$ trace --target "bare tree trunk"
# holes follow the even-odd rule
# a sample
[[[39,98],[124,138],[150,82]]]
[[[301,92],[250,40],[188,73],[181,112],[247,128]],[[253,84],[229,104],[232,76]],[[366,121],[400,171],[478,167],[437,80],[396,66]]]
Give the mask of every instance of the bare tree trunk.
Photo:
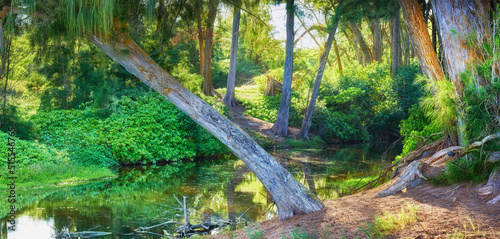
[[[335,53],[336,54],[337,62],[339,70],[339,73],[342,74],[343,74],[343,69],[340,55],[339,50],[339,48],[337,44],[336,40],[333,41]]]
[[[307,138],[309,131],[311,125],[312,117],[314,111],[316,100],[318,96],[321,82],[331,48],[334,38],[339,20],[340,19],[336,17],[334,22],[329,33],[327,40],[325,43],[324,51],[320,61],[320,65],[318,71],[310,101],[305,115],[301,127],[301,129],[298,134],[298,138]]]
[[[491,29],[489,23],[489,9],[490,5],[488,0],[482,2],[461,0],[453,1],[441,1],[431,0],[433,12],[438,23],[438,29],[441,35],[444,52],[445,67],[450,80],[455,86],[455,94],[458,100],[462,98],[464,86],[460,76],[474,64],[483,63],[486,56],[483,54],[481,46],[488,41],[491,36]],[[459,108],[457,125],[458,127],[458,142],[461,146],[465,139],[465,120],[463,117],[463,109]],[[476,74],[474,80],[476,85],[486,86],[488,84],[486,80]]]
[[[353,22],[349,22],[349,27],[351,30],[354,38],[358,45],[359,49],[363,55],[363,65],[371,64],[373,61],[372,53],[371,52],[359,29]]]
[[[238,103],[235,96],[235,81],[237,56],[238,42],[239,29],[240,17],[240,9],[235,5],[234,10],[232,33],[232,38],[231,45],[230,62],[228,75],[227,86],[227,90],[224,99],[224,103],[228,106],[233,107],[237,105]]]
[[[205,61],[204,54],[204,40],[202,26],[202,20],[201,16],[202,10],[201,2],[198,2],[199,5],[197,7],[197,18],[198,38],[199,47],[200,61],[200,75],[204,76],[204,59]]]
[[[401,64],[401,45],[400,41],[401,37],[401,32],[400,25],[401,27],[400,18],[400,10],[398,10],[392,21],[392,27],[391,32],[392,30],[392,58],[391,71],[394,78],[394,74],[395,75]]]
[[[125,33],[116,33],[113,37],[103,38],[96,35],[89,37],[89,40],[115,61],[121,65],[129,72],[153,89],[158,92],[232,150],[234,154],[242,160],[259,179],[270,193],[277,206],[280,219],[284,219],[317,211],[324,207],[317,197],[296,180],[270,155],[263,149],[249,136],[205,102],[192,93],[159,66]]]
[[[5,83],[3,88],[2,101],[3,99],[2,106],[2,113],[0,121],[0,127],[3,123],[7,113],[7,96],[10,67],[10,56],[11,44],[12,40],[11,37],[6,37],[5,34],[1,17],[0,20],[0,57],[1,61],[0,78],[1,79],[5,78]]]
[[[293,70],[293,53],[294,31],[294,0],[287,0],[286,3],[287,14],[286,21],[286,29],[287,33],[286,42],[286,53],[284,71],[282,96],[280,106],[277,117],[276,121],[271,129],[275,134],[280,135],[287,135],[288,133],[289,112],[290,104],[291,90]]]
[[[216,16],[217,10],[214,2],[209,0],[209,10],[207,22],[207,26],[205,39],[204,54],[203,76],[205,80],[202,85],[202,93],[206,95],[211,96],[217,95],[220,96],[215,90],[212,83],[212,74],[211,67],[212,55],[213,35],[214,27]]]
[[[375,19],[372,21],[373,35],[373,60],[379,62],[381,61],[382,53],[382,43],[381,30],[380,21],[379,19]]]
[[[399,0],[408,33],[412,42],[417,56],[423,71],[425,75],[433,80],[440,80],[444,79],[444,74],[436,55],[435,51],[433,50],[426,24],[425,23],[423,15],[416,0]]]

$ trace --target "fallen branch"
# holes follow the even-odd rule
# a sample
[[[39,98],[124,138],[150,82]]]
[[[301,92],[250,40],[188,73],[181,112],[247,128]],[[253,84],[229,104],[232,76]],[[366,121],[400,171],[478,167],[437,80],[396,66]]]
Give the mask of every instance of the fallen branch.
[[[462,149],[462,147],[458,146],[453,146],[439,151],[434,154],[429,160],[427,164],[430,165],[434,163],[437,165],[444,163],[454,158]]]
[[[420,161],[414,161],[408,166],[402,174],[396,181],[396,182],[392,184],[388,187],[378,193],[375,197],[378,198],[388,196],[396,193],[410,186],[411,187],[416,186],[414,182],[415,182],[416,179],[421,178],[425,180],[428,180],[422,175],[421,170],[423,163]]]
[[[497,132],[497,133],[489,135],[484,138],[480,141],[477,141],[468,146],[468,147],[460,152],[459,157],[461,157],[471,150],[475,148],[483,146],[487,142],[500,137],[500,132]]]

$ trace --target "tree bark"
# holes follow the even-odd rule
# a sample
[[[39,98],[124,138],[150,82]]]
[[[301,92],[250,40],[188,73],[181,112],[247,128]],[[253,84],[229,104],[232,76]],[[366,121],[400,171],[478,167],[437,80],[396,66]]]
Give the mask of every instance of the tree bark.
[[[198,38],[199,47],[200,63],[200,75],[204,76],[204,59],[205,61],[204,54],[204,40],[202,26],[201,12],[202,12],[201,8],[201,4],[199,2],[199,5],[197,9],[197,18]]]
[[[337,16],[334,22],[329,33],[327,40],[325,43],[324,51],[321,57],[320,64],[314,86],[310,101],[305,115],[301,127],[301,129],[298,134],[298,138],[307,138],[309,131],[311,125],[312,117],[314,111],[316,100],[318,96],[321,82],[331,48],[334,38],[339,20]]]
[[[212,55],[213,35],[214,27],[216,16],[217,10],[214,2],[209,1],[209,9],[207,22],[207,26],[205,40],[204,52],[203,73],[204,81],[202,85],[202,93],[208,96],[212,96],[216,95],[220,96],[215,90],[212,83],[212,74],[211,67]]]
[[[444,52],[445,68],[450,80],[455,86],[455,93],[457,100],[461,100],[463,94],[464,86],[461,76],[465,71],[474,67],[474,64],[483,63],[486,56],[482,52],[481,46],[489,40],[491,36],[491,31],[488,14],[490,5],[488,0],[480,2],[476,1],[454,0],[456,1],[440,1],[432,0],[431,2],[437,23],[438,21],[438,30],[441,36]],[[463,110],[459,107],[457,127],[458,127],[458,144],[462,145],[465,140],[465,120],[463,117]],[[474,84],[484,86],[488,85],[486,80],[476,74],[474,76]]]
[[[335,39],[334,40],[333,42],[334,46],[335,52],[337,60],[338,67],[339,69],[339,73],[342,74],[343,74],[343,69],[340,55],[339,50],[339,48]]]
[[[381,61],[382,53],[382,43],[381,30],[380,21],[379,19],[375,19],[372,21],[373,35],[373,60],[379,62]]]
[[[232,32],[231,49],[230,58],[230,62],[228,75],[227,86],[227,90],[224,99],[224,103],[229,107],[235,107],[238,103],[235,96],[235,81],[237,56],[238,42],[239,29],[240,17],[240,9],[235,5],[234,10]]]
[[[398,10],[393,18],[391,32],[392,30],[392,58],[391,71],[394,78],[394,74],[395,75],[401,64],[401,45],[400,40],[401,36],[401,32],[400,25],[401,27],[400,18],[400,10]]]
[[[432,45],[424,18],[419,6],[416,0],[399,0],[400,5],[403,12],[403,16],[405,20],[405,24],[419,61],[423,71],[426,76],[433,80],[440,80],[444,79],[444,74]]]
[[[287,135],[288,133],[289,112],[290,104],[291,90],[293,71],[293,53],[294,31],[294,0],[287,0],[286,3],[287,14],[286,21],[286,30],[287,34],[286,41],[286,53],[284,71],[282,96],[280,106],[278,113],[277,118],[274,124],[271,129],[275,134],[280,135]]]
[[[360,51],[361,51],[363,58],[363,65],[371,64],[373,61],[372,53],[371,52],[359,29],[352,21],[350,22],[349,23],[349,27],[358,46]]]
[[[284,219],[317,211],[324,207],[317,197],[291,176],[276,160],[257,144],[254,140],[221,114],[191,92],[166,72],[149,57],[126,33],[115,33],[112,38],[103,38],[97,35],[90,36],[89,40],[116,62],[123,66],[126,70],[137,77],[147,85],[162,95],[232,150],[232,152],[242,160],[259,179],[270,193],[277,206],[280,219]]]

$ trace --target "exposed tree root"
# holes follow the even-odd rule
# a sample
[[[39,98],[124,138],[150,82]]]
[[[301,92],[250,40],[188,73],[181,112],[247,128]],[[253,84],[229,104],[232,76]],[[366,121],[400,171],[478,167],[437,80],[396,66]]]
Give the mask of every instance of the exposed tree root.
[[[494,204],[500,201],[500,174],[499,169],[497,169],[491,174],[487,183],[483,186],[478,189],[477,195],[479,199],[488,200],[487,204]],[[493,196],[497,194],[499,194],[495,197]]]
[[[408,166],[402,174],[396,181],[396,182],[391,185],[378,193],[375,197],[379,198],[391,195],[396,193],[408,187],[414,187],[419,182],[415,180],[417,180],[420,178],[427,180],[421,173],[421,169],[424,163],[420,161],[414,161]]]
[[[424,163],[420,161],[413,161],[418,159],[426,152],[432,149],[435,149],[442,145],[443,139],[437,141],[428,145],[423,146],[413,152],[410,153],[399,162],[403,162],[396,168],[393,177],[397,174],[397,170],[402,167],[408,162],[411,162],[399,178],[393,184],[379,192],[375,197],[383,197],[394,194],[408,187],[411,188],[421,183],[421,179],[426,179],[422,173],[421,170]],[[437,165],[445,163],[455,158],[463,156],[473,149],[482,146],[487,142],[500,137],[500,132],[487,136],[480,141],[474,142],[467,147],[455,146],[444,149],[437,152],[429,159],[427,165],[433,164]],[[497,169],[491,176],[487,184],[478,190],[478,198],[491,198],[491,196],[496,195],[500,189],[500,174]],[[500,194],[486,202],[489,204],[494,204],[500,201]],[[495,159],[496,151],[493,156]]]
[[[429,160],[427,164],[429,165],[433,164],[437,164],[436,165],[442,164],[456,157],[456,156],[462,149],[462,147],[458,146],[454,146],[444,149],[441,150],[435,153]]]

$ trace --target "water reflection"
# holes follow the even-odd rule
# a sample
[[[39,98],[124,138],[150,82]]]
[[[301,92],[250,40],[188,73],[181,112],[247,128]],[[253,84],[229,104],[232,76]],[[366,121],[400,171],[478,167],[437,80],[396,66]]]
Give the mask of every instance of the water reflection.
[[[182,168],[178,171],[172,167],[131,168],[123,170],[117,179],[80,185],[57,191],[22,211],[18,220],[19,230],[14,233],[9,232],[9,238],[50,238],[56,229],[60,230],[66,228],[71,232],[79,232],[88,230],[113,232],[113,234],[103,238],[140,238],[147,235],[139,235],[133,232],[136,228],[154,225],[173,219],[181,221],[175,214],[183,214],[172,208],[178,206],[173,195],[188,196],[188,204],[195,209],[193,216],[200,215],[209,209],[230,220],[232,229],[238,227],[233,223],[244,217],[254,221],[260,221],[273,217],[277,211],[264,187],[242,162],[237,159],[219,162],[208,161],[196,166],[191,163],[175,166]],[[358,178],[371,171],[390,163],[396,154],[400,153],[400,148],[394,151],[386,159],[382,159],[382,154],[388,145],[359,145],[346,148],[331,148],[324,150],[279,150],[271,152],[291,173],[297,179],[322,199],[330,199],[346,194]],[[174,226],[155,228],[152,232],[163,234],[163,230],[175,230]],[[5,220],[2,220],[0,235],[5,235]],[[193,219],[192,224],[200,222]],[[30,237],[25,234],[32,233]]]

